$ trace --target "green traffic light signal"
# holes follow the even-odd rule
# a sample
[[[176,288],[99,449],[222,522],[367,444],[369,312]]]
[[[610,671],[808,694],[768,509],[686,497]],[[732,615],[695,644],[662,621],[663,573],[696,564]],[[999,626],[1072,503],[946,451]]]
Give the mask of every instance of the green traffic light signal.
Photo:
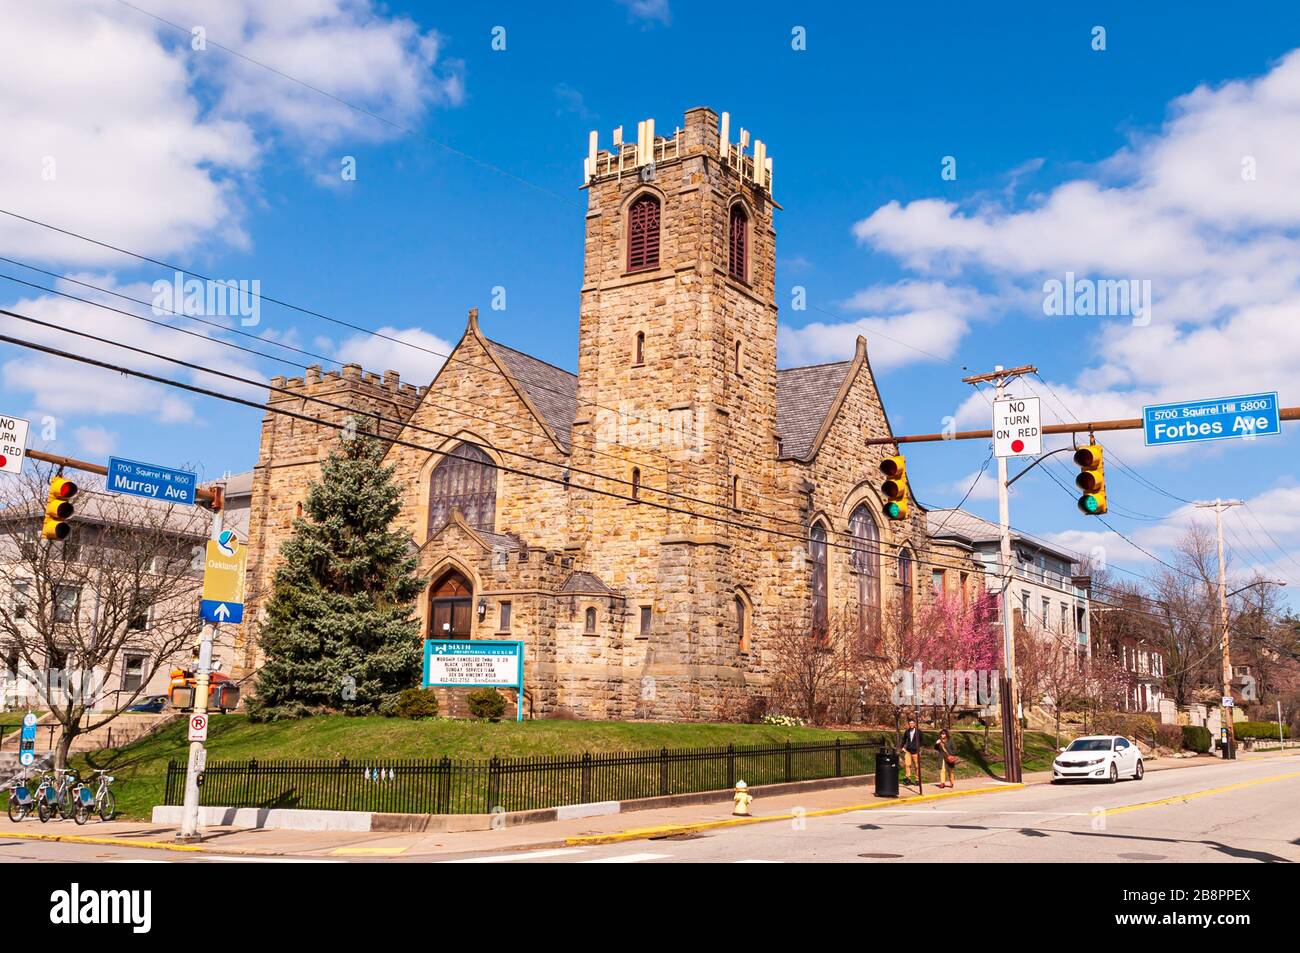
[[[901,514],[901,508],[897,502],[890,502],[885,507],[886,515],[891,519],[898,519]]]
[[[1096,514],[1100,508],[1100,504],[1096,496],[1088,494],[1081,497],[1079,501],[1080,507],[1086,514]]]

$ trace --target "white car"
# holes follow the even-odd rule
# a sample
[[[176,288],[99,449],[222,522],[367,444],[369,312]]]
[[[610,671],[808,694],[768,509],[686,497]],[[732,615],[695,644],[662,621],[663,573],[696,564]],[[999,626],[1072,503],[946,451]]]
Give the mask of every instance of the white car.
[[[1117,781],[1121,776],[1140,781],[1144,775],[1143,759],[1136,745],[1122,736],[1108,735],[1078,737],[1068,747],[1062,748],[1053,763],[1053,785],[1071,779]]]

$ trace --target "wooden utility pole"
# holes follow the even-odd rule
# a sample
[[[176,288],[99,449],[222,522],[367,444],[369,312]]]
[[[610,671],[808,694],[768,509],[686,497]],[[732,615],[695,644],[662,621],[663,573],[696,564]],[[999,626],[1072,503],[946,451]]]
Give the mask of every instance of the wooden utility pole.
[[[1004,779],[1010,782],[1022,781],[1021,760],[1021,740],[1018,689],[1016,678],[1015,635],[1012,613],[1010,585],[1013,573],[1013,566],[1009,514],[1008,470],[1006,457],[1000,455],[997,459],[997,478],[999,498],[1001,584],[1000,605],[1003,627],[1003,649],[1004,671],[1001,681],[1001,707],[1004,760]],[[998,365],[993,372],[964,378],[962,382],[974,385],[991,381],[995,384],[997,399],[1003,396],[1008,380],[1037,371],[1031,364],[1008,369]]]
[[[1219,593],[1221,636],[1223,699],[1232,699],[1232,680],[1233,676],[1230,655],[1230,636],[1222,514],[1225,509],[1243,504],[1243,501],[1217,499],[1212,502],[1199,502],[1194,505],[1199,508],[1213,508],[1216,517],[1217,548],[1219,568]],[[1233,707],[1226,704],[1221,707],[1223,725],[1226,731],[1226,740],[1224,746],[1224,759],[1235,759],[1235,731],[1233,721]]]

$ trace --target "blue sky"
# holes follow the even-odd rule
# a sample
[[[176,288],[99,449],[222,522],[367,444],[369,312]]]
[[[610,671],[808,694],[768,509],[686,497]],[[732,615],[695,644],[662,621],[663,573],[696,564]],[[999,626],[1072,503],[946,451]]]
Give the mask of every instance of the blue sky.
[[[607,0],[573,5],[370,3],[365,0],[286,0],[267,10],[250,1],[141,0],[136,6],[183,28],[178,30],[114,0],[21,5],[0,49],[16,67],[0,74],[0,206],[224,279],[260,280],[261,292],[443,351],[478,306],[488,334],[567,368],[574,368],[583,225],[580,174],[587,134],[654,117],[662,134],[696,104],[724,111],[767,143],[775,164],[783,365],[847,358],[863,332],[897,433],[987,426],[988,407],[958,380],[967,373],[1033,361],[1042,373],[1020,391],[1043,395],[1048,412],[1093,419],[1136,416],[1144,402],[1272,390],[1300,405],[1300,245],[1300,21],[1289,3],[1260,3],[1235,16],[1215,4],[1094,4],[746,5],[746,15],[700,3]],[[56,451],[99,459],[110,453],[217,474],[253,465],[261,414],[69,367],[8,348],[0,350],[4,411],[55,424],[46,443]],[[1112,527],[1163,555],[1192,518],[1178,498],[1245,497],[1252,505],[1226,518],[1235,567],[1300,584],[1300,457],[1294,424],[1282,436],[1184,451],[1150,450],[1129,434],[1106,445],[1164,494],[1111,466]],[[0,281],[2,305],[255,377],[294,370]],[[0,255],[146,298],[165,272],[14,220],[0,221]],[[437,359],[266,304],[250,332],[425,382]],[[1076,513],[1071,497],[1043,474],[1016,484],[1013,523],[1131,570],[1151,564],[1122,538]],[[1066,274],[1152,282],[1151,322],[1043,315],[1043,281]],[[965,494],[988,451],[975,441],[922,446],[908,453],[915,490],[926,505],[951,506]],[[219,49],[229,47],[404,126],[388,127]],[[995,516],[992,483],[980,481],[967,507]],[[6,332],[66,344],[68,339],[6,322]],[[162,371],[159,363],[95,347],[95,354]],[[46,277],[0,262],[0,272],[44,283]],[[493,287],[506,288],[506,310],[490,310]],[[808,310],[790,307],[793,287],[806,288]],[[342,157],[355,157],[355,181],[340,178]],[[794,27],[806,30],[806,50],[791,49]],[[494,27],[504,28],[505,50],[493,50]],[[942,177],[945,156],[955,159],[956,178]],[[191,49],[198,26],[208,48]]]

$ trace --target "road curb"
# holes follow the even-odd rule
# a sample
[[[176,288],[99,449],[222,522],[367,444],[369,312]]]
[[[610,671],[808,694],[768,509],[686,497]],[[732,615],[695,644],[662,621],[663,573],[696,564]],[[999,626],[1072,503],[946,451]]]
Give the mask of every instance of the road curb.
[[[231,851],[215,851],[211,848],[197,844],[177,844],[158,841],[139,841],[123,838],[83,836],[79,835],[41,834],[18,832],[4,832],[0,838],[13,838],[39,841],[73,843],[106,846],[119,846],[169,850],[184,852],[233,852]]]
[[[588,846],[667,837],[695,832],[814,817],[821,817],[981,794],[1024,789],[1024,783],[1013,783],[955,791],[884,800],[870,803],[802,812],[726,819],[722,820],[641,828],[609,834],[588,835],[566,838],[563,842],[565,846]]]

